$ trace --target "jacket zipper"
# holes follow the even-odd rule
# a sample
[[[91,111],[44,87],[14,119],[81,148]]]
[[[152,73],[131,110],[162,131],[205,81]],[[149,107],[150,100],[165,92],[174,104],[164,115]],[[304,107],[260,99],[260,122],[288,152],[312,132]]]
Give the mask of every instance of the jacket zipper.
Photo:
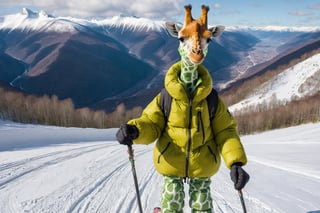
[[[185,178],[183,179],[187,180],[188,179],[189,169],[189,162],[191,146],[191,134],[192,118],[192,99],[193,98],[189,97],[189,115],[188,132],[188,141],[187,146],[186,159],[185,174]]]

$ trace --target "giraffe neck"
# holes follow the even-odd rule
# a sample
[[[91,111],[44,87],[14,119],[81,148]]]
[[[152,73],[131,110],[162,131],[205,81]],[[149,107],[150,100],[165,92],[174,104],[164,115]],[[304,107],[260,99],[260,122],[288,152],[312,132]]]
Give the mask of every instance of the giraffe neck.
[[[195,90],[198,84],[198,79],[199,81],[198,74],[198,70],[197,72],[198,65],[193,64],[189,61],[188,56],[188,52],[184,50],[185,49],[180,46],[179,47],[179,52],[181,56],[181,68],[180,79],[185,87],[189,94],[192,94]]]

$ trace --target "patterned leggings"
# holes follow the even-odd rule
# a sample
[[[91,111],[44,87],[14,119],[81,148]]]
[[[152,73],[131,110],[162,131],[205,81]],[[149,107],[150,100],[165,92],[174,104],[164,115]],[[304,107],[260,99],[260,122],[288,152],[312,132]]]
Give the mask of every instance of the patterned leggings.
[[[162,204],[162,213],[183,213],[184,202],[185,196],[183,179],[178,177],[164,176],[164,183],[162,193],[161,206]],[[210,190],[210,186],[211,182],[210,178],[190,178],[189,195],[190,199],[189,201],[189,205],[192,210],[192,213],[212,213],[213,208],[211,195]]]

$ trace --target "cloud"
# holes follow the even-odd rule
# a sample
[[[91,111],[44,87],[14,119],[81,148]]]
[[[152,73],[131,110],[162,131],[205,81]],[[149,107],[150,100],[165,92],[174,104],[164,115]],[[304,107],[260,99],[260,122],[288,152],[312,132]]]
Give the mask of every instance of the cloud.
[[[310,14],[302,10],[294,10],[296,11],[291,11],[290,10],[289,15],[296,16],[309,16]]]
[[[295,16],[299,17],[304,18],[299,21],[303,24],[317,24],[319,22],[320,18],[320,16],[312,12],[306,12],[302,10],[297,10],[295,11],[291,11],[287,14],[294,16]],[[320,9],[320,4],[316,5],[311,5],[313,6],[308,8],[310,9],[319,9],[316,7],[319,7]]]
[[[320,9],[320,4],[315,4],[313,5],[312,5],[308,8],[313,9],[317,9],[315,10]]]
[[[73,16],[86,18],[91,17],[107,17],[121,14],[128,15],[150,18],[169,18],[175,16],[181,15],[181,8],[180,4],[184,0],[159,0],[155,1],[151,0],[137,0],[133,1],[121,0],[112,1],[108,0],[43,0],[35,0],[31,1],[27,0],[1,0],[0,7],[14,7],[18,6],[25,7],[34,7],[39,8],[48,12],[56,16]]]
[[[222,5],[218,3],[216,3],[212,6],[216,9],[218,9],[222,8]]]

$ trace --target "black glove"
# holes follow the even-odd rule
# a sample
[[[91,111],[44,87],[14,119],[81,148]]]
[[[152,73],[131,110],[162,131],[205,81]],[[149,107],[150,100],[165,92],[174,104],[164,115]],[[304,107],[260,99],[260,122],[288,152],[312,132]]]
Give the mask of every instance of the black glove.
[[[133,125],[125,124],[121,126],[116,134],[117,140],[118,140],[120,144],[127,145],[132,145],[132,140],[138,137],[139,133],[139,131],[137,127]]]
[[[230,174],[231,178],[231,179],[234,183],[234,185],[235,189],[240,190],[244,187],[249,180],[250,178],[249,174],[244,170],[242,168],[242,163],[236,163],[231,166]]]

